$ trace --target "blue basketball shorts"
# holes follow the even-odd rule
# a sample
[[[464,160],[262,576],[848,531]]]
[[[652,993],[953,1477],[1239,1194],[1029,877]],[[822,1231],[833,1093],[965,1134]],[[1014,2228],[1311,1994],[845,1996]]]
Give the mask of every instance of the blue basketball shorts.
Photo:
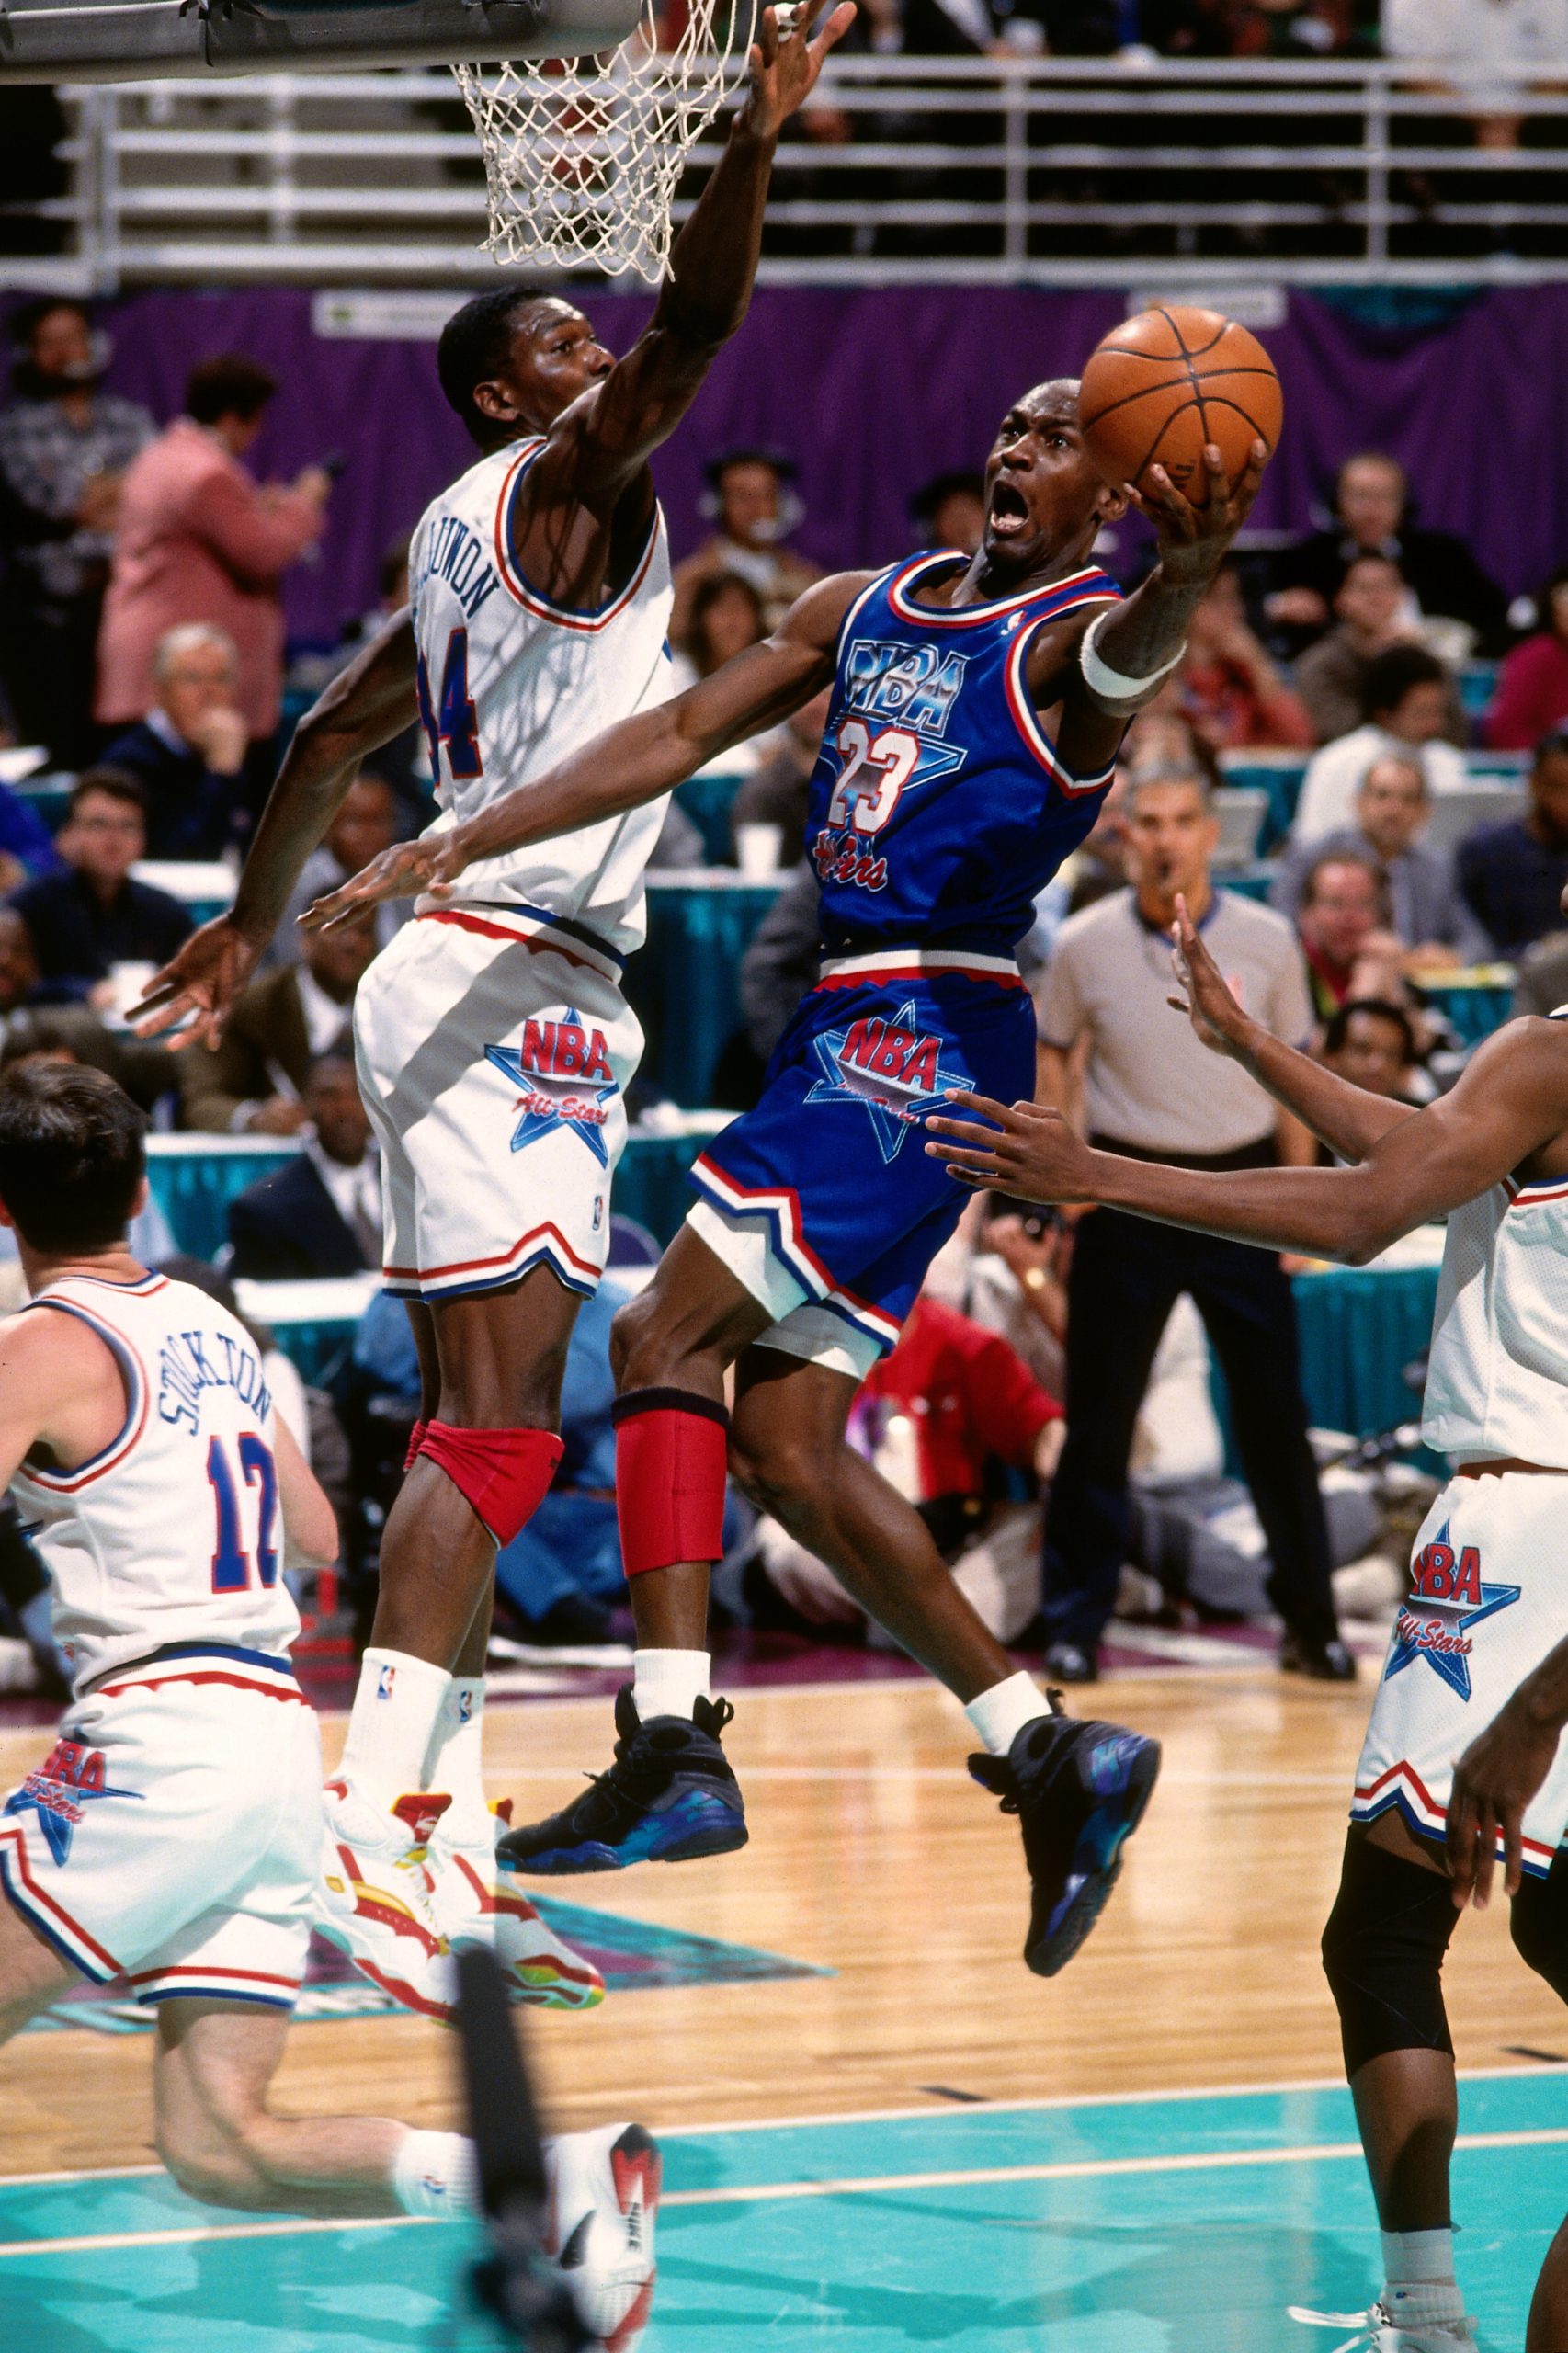
[[[1007,1103],[1034,1096],[1036,1029],[1032,1003],[1012,967],[994,960],[888,954],[833,968],[803,1001],[777,1047],[758,1105],[720,1133],[691,1172],[700,1197],[687,1223],[775,1318],[758,1343],[860,1378],[896,1340],[933,1258],[953,1233],[970,1196],[925,1149],[926,1119],[954,1087],[971,1088]]]

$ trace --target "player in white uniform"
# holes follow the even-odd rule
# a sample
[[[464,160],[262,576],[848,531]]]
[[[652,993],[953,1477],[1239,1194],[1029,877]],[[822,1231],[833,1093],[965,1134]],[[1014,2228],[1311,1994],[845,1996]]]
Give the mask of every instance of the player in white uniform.
[[[963,1098],[1003,1130],[999,1138],[962,1116],[932,1122],[949,1140],[931,1146],[968,1180],[1048,1202],[1094,1201],[1269,1247],[1361,1264],[1415,1226],[1446,1215],[1448,1229],[1426,1392],[1423,1434],[1455,1467],[1415,1540],[1410,1594],[1396,1620],[1358,1772],[1341,1887],[1323,1947],[1383,2234],[1385,2286],[1365,2315],[1296,2315],[1360,2328],[1354,2344],[1383,2353],[1453,2353],[1474,2343],[1454,2273],[1449,2168],[1458,2119],[1454,2062],[1441,1992],[1441,1965],[1460,1907],[1478,1884],[1477,1847],[1491,1855],[1505,1832],[1515,1943],[1528,1962],[1568,1999],[1568,1770],[1556,1738],[1568,1714],[1568,1597],[1561,1535],[1568,1506],[1568,1015],[1514,1022],[1477,1051],[1453,1091],[1421,1111],[1363,1092],[1275,1040],[1241,1012],[1185,914],[1178,925],[1178,969],[1199,1035],[1242,1063],[1347,1165],[1329,1168],[1210,1175],[1136,1163],[1090,1150],[1055,1114]],[[1528,2353],[1558,2353],[1568,2341],[1568,2237],[1539,2285]],[[1443,1841],[1447,1830],[1460,1867],[1450,1881]],[[1471,1743],[1457,1788],[1454,1760]]]
[[[556,1469],[561,1376],[579,1299],[597,1283],[608,1243],[609,1182],[626,1132],[623,1097],[642,1040],[619,989],[621,962],[642,936],[642,870],[661,819],[652,809],[474,871],[461,904],[420,908],[361,984],[357,1017],[361,1081],[383,1151],[387,1280],[408,1297],[424,1378],[423,1418],[381,1547],[380,1603],[330,1813],[358,1874],[381,1886],[403,1867],[425,1790],[449,1798],[428,1844],[434,1909],[412,1927],[381,1904],[359,1905],[343,1930],[373,1973],[415,1975],[421,1937],[502,1919],[517,1996],[567,1997],[571,1961],[517,1921],[521,1897],[495,1890],[494,1830],[481,1780],[481,1727],[494,1550],[526,1525]],[[198,1032],[214,1039],[363,756],[422,716],[448,812],[469,813],[668,690],[669,555],[647,458],[675,429],[749,301],[775,142],[854,16],[841,5],[812,38],[819,0],[781,30],[765,9],[749,85],[718,165],[678,237],[649,330],[618,363],[571,303],[509,284],[464,306],[443,332],[437,361],[443,389],[485,455],[423,517],[413,547],[412,602],[302,721],[248,856],[232,915],[203,928],[153,983],[148,1029],[196,1013]],[[656,1625],[641,1632],[656,1661],[669,1638]]]
[[[154,2094],[158,2152],[183,2188],[215,2204],[327,2216],[464,2213],[475,2203],[473,2152],[463,2138],[374,2118],[279,2119],[267,2107],[318,1909],[324,1822],[318,1726],[287,1654],[300,1626],[284,1570],[336,1555],[333,1512],[274,1409],[256,1347],[240,1323],[204,1293],[144,1268],[130,1253],[126,1224],[146,1198],[142,1119],[112,1080],[88,1068],[17,1070],[0,1088],[0,1222],[16,1230],[30,1302],[0,1328],[0,1474],[10,1481],[53,1585],[54,1634],[73,1670],[74,1696],[51,1750],[0,1809],[0,2040],[81,1983],[125,1979],[136,2000],[157,2010]],[[651,2304],[658,2155],[640,2127],[612,2126],[557,2143],[550,2159],[561,2243],[578,2234],[570,2277],[594,2336],[630,2347]]]

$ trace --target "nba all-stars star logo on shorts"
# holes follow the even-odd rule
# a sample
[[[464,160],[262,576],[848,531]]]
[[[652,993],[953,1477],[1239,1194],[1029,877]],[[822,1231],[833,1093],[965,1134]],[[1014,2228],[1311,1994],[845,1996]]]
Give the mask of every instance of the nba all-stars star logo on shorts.
[[[540,1264],[585,1296],[595,1290],[608,1255],[609,1186],[627,1135],[623,1095],[642,1056],[642,1032],[619,991],[620,958],[584,929],[516,904],[454,906],[419,915],[398,933],[361,983],[354,1015],[360,1085],[382,1154],[384,1274],[390,1290],[410,1296],[452,1296],[500,1288]]]
[[[1417,1836],[1443,1838],[1455,1761],[1532,1671],[1568,1632],[1568,1585],[1561,1562],[1561,1527],[1568,1504],[1568,1473],[1492,1472],[1453,1478],[1437,1497],[1415,1541],[1410,1590],[1395,1621],[1357,1775],[1351,1818],[1366,1823],[1396,1807]],[[1548,1871],[1568,1823],[1568,1749],[1567,1743],[1524,1820],[1524,1867],[1539,1876]]]

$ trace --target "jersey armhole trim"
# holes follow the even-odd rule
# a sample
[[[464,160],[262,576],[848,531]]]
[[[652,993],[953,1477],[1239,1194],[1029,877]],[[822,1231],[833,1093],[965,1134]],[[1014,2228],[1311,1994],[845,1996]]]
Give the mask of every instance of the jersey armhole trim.
[[[1019,733],[1038,762],[1070,800],[1106,790],[1115,773],[1115,755],[1100,771],[1079,777],[1062,759],[1054,743],[1040,724],[1028,688],[1025,670],[1029,647],[1040,631],[1062,618],[1062,612],[1042,615],[1017,632],[1006,664],[1005,681],[1008,705]],[[1110,601],[1095,598],[1082,601]]]
[[[23,1464],[19,1475],[30,1483],[51,1493],[70,1494],[112,1471],[140,1438],[146,1423],[151,1391],[139,1358],[126,1337],[81,1304],[45,1295],[32,1301],[23,1313],[45,1308],[75,1318],[100,1336],[116,1358],[127,1393],[127,1415],[115,1437],[88,1460],[66,1472],[55,1473]]]
[[[542,438],[524,449],[504,481],[497,503],[494,533],[494,549],[498,575],[513,600],[539,618],[579,633],[597,633],[632,602],[645,579],[664,528],[663,511],[656,497],[647,533],[627,585],[597,608],[578,608],[560,605],[528,581],[517,560],[513,548],[512,527],[515,507],[526,471],[546,445]]]

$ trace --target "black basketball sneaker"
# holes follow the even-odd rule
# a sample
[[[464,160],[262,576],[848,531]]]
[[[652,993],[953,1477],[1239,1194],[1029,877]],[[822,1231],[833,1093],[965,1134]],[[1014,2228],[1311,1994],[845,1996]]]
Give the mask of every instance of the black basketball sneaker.
[[[630,1686],[617,1693],[615,1763],[570,1805],[540,1823],[510,1831],[497,1845],[498,1868],[528,1875],[564,1875],[612,1870],[647,1860],[679,1861],[734,1851],[748,1841],[742,1794],[721,1745],[721,1735],[734,1713],[727,1701],[698,1699],[691,1720],[666,1715],[641,1722]]]
[[[1006,1759],[980,1754],[968,1760],[973,1779],[1001,1799],[1003,1812],[1018,1815],[1033,1890],[1030,1924],[1023,1955],[1031,1972],[1049,1978],[1062,1970],[1084,1943],[1105,1905],[1122,1867],[1124,1843],[1142,1816],[1159,1773],[1161,1753],[1158,1742],[1113,1724],[1068,1719],[1055,1690],[1047,1693],[1052,1712],[1028,1724],[1017,1734]]]

